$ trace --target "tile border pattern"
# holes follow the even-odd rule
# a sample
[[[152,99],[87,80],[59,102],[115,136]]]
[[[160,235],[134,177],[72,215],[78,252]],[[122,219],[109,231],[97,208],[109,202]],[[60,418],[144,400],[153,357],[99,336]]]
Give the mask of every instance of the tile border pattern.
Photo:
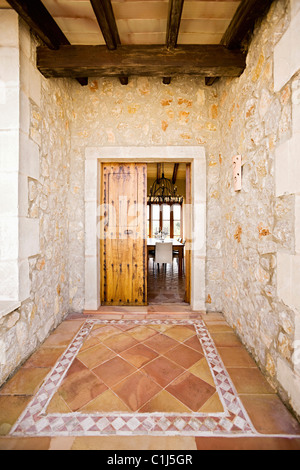
[[[202,319],[187,320],[116,320],[87,319],[48,375],[38,391],[10,431],[10,436],[96,436],[119,435],[162,435],[171,436],[175,435],[198,436],[250,436],[259,435],[252,423],[238,396],[235,388],[216,349],[215,345]],[[85,414],[78,412],[62,414],[47,414],[46,410],[49,403],[62,381],[85,340],[95,324],[125,324],[127,323],[138,325],[156,324],[194,325],[195,329],[215,382],[216,388],[224,408],[224,412],[218,413],[121,413],[92,413]]]

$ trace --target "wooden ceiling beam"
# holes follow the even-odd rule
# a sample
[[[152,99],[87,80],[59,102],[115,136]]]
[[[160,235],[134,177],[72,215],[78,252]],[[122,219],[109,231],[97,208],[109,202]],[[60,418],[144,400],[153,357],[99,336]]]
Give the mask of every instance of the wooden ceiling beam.
[[[169,49],[175,48],[177,45],[178,38],[180,26],[184,0],[169,0],[168,22],[167,23],[166,46]]]
[[[7,0],[10,5],[28,25],[37,36],[52,50],[58,50],[61,45],[70,45],[70,43],[53,18],[40,0]],[[88,78],[84,77],[79,78],[75,77],[82,86],[86,86],[88,83]]]
[[[264,17],[274,0],[242,0],[234,16],[220,43],[230,49],[236,49],[241,48],[244,41],[253,32],[256,22],[263,17]]]
[[[93,9],[106,44],[107,48],[110,50],[115,50],[121,43],[117,26],[112,5],[111,0],[90,0]],[[121,85],[128,85],[128,76],[120,76],[119,78]]]
[[[182,13],[184,2],[184,0],[169,0],[168,13],[167,27],[166,40],[166,47],[169,49],[174,49],[177,45],[178,37],[180,28]],[[163,77],[163,83],[169,85],[171,82],[171,77]]]
[[[221,44],[231,50],[243,48],[243,43],[248,39],[253,32],[257,21],[265,16],[274,0],[242,0],[233,18],[221,40]],[[208,78],[206,81],[206,86],[212,86],[219,78],[212,79]]]
[[[110,0],[90,0],[93,9],[106,44],[109,50],[113,50],[117,48],[121,43],[117,27],[113,10],[112,5]]]
[[[157,180],[160,180],[162,177],[162,165],[161,163],[157,163]]]
[[[126,77],[132,75],[143,76],[172,77],[184,74],[191,75],[214,77],[219,76],[235,77],[240,76],[246,66],[246,57],[241,51],[230,51],[226,47],[218,45],[195,45],[179,46],[171,51],[163,46],[150,46],[121,46],[114,50],[108,50],[106,46],[61,46],[59,50],[53,51],[45,47],[38,47],[37,52],[37,67],[45,77],[95,77],[99,76],[116,77]]]
[[[57,50],[62,45],[66,45],[70,44],[68,40],[55,21],[46,8],[40,0],[6,0],[10,5],[30,27],[37,35],[50,49]]]
[[[175,163],[174,166],[173,174],[172,179],[172,184],[174,185],[176,184],[177,176],[179,165],[179,163]]]

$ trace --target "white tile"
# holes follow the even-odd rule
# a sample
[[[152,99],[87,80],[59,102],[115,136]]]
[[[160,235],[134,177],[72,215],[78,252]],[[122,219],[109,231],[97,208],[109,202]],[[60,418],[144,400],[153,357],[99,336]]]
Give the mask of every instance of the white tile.
[[[277,293],[279,298],[288,306],[293,309],[300,311],[300,291],[299,287],[300,283],[300,255],[295,255],[287,253],[277,252]]]
[[[296,254],[300,255],[300,196],[296,194],[295,199],[295,250]]]
[[[282,88],[300,68],[300,46],[299,48],[300,40],[300,10],[292,19],[291,23],[287,30],[275,47],[274,52],[274,87],[276,92]]]
[[[0,131],[0,167],[2,172],[17,172],[19,169],[19,134],[17,130],[10,131]]]
[[[18,173],[6,173],[2,172],[4,173],[0,173],[0,216],[18,216]]]
[[[7,260],[18,259],[19,249],[19,245],[18,238],[19,232],[18,228],[19,224],[19,220],[17,216],[15,217],[0,217],[0,258],[2,261]]]
[[[20,90],[20,130],[24,132],[25,134],[29,135],[30,123],[30,102],[28,97],[24,92],[23,90]]]
[[[18,308],[20,307],[21,303],[18,301],[0,301],[0,318],[12,312]]]
[[[292,126],[293,134],[298,133],[300,133],[300,79],[295,82],[293,86],[292,97]]]
[[[85,200],[87,201],[91,200],[95,200],[97,193],[97,179],[96,174],[97,176],[98,163],[96,159],[92,160],[86,160],[85,165]]]
[[[29,68],[30,79],[29,82],[29,93],[30,99],[31,99],[35,102],[37,106],[40,106],[41,102],[41,90],[42,76],[35,66],[30,61]]]
[[[36,255],[40,252],[39,227],[39,219],[33,219],[26,217],[20,217],[19,222],[20,226],[19,235],[19,255],[21,259]]]
[[[19,267],[18,265],[19,273],[19,300],[22,302],[29,298],[30,294],[30,283],[29,268],[29,264],[28,259],[24,259],[19,261]]]
[[[95,257],[86,257],[85,262],[85,304],[84,308],[87,310],[97,310],[99,306],[97,301],[98,297],[98,288],[97,288],[99,280],[98,281],[97,258]]]
[[[96,256],[97,250],[97,240],[98,242],[97,233],[97,201],[90,201],[85,203],[85,250],[86,256]]]
[[[25,134],[22,131],[20,134],[20,172],[25,175],[34,179],[38,180],[40,175],[40,150],[38,145],[33,141]]]
[[[28,210],[29,206],[28,201],[28,177],[20,172],[19,177],[19,197],[18,195],[19,201],[19,217],[27,217],[28,215]]]
[[[5,94],[1,93],[0,110],[0,129],[6,130],[17,129],[19,128],[19,91],[17,87],[5,87]]]
[[[19,51],[17,48],[7,47],[0,47],[0,82],[8,87],[18,87],[19,83]]]
[[[2,9],[0,11],[0,22],[1,26],[0,31],[0,44],[3,46],[7,46],[11,47],[19,45],[19,23],[18,14],[14,10]]]
[[[290,0],[291,4],[291,17],[293,18],[300,10],[300,0]]]
[[[300,415],[300,376],[294,373],[286,362],[279,358],[277,361],[277,377],[279,381],[285,390],[288,394],[290,401],[291,405],[296,412]]]
[[[278,146],[275,152],[275,172],[276,196],[280,196],[286,194],[300,194],[300,160],[298,156],[300,145],[300,132],[293,134],[291,139]]]
[[[0,301],[19,300],[19,279],[18,260],[13,260],[9,261],[0,261]]]

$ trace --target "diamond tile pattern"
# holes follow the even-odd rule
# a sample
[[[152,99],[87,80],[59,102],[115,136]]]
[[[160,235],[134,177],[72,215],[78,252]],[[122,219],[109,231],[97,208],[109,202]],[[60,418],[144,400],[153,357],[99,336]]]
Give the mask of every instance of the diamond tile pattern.
[[[225,435],[234,433],[253,434],[255,431],[246,413],[203,321],[199,319],[195,320],[108,320],[88,319],[46,378],[39,390],[11,430],[11,435],[73,435],[148,434],[162,432],[171,435],[179,432],[183,434],[204,435],[211,432]]]

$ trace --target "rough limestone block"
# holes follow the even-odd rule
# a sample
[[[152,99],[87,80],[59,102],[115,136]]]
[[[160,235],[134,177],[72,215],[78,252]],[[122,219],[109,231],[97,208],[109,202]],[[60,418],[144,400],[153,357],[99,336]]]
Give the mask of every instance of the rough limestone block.
[[[300,42],[300,11],[298,11],[296,15],[292,17],[292,20],[287,30],[275,47],[274,52],[274,88],[276,92],[282,88],[300,68],[300,50],[299,46]]]

